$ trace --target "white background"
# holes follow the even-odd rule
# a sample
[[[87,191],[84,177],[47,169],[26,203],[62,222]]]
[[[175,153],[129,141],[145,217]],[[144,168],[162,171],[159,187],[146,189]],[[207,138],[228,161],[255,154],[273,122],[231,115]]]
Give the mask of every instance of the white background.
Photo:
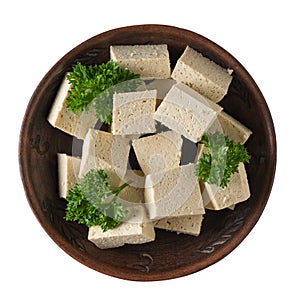
[[[298,287],[300,262],[299,233],[299,150],[298,146],[300,66],[299,59],[300,54],[299,31],[300,25],[297,1],[194,1],[190,0],[178,1],[75,1],[54,0],[50,1],[10,1],[1,1],[0,7],[1,109],[1,193],[0,219],[1,225],[0,269],[1,275],[0,299],[122,299],[136,299],[165,297],[176,299],[200,298],[207,299],[300,299]],[[113,278],[96,272],[82,265],[63,252],[45,233],[34,216],[27,202],[20,179],[18,163],[18,140],[22,119],[28,102],[36,86],[48,70],[67,52],[85,40],[104,31],[122,26],[147,23],[166,24],[185,28],[201,34],[221,45],[241,62],[248,70],[262,90],[271,111],[276,128],[278,147],[278,161],[275,183],[266,208],[258,223],[243,243],[225,258],[216,264],[198,273],[177,279],[159,282],[131,282]]]

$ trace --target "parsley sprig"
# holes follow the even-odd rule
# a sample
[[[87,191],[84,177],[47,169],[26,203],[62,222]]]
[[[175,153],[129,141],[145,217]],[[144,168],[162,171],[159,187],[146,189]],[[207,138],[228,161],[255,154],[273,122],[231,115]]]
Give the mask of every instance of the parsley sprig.
[[[66,102],[67,108],[76,114],[81,111],[89,110],[89,105],[95,106],[96,115],[100,120],[102,122],[109,124],[111,123],[112,97],[113,93],[117,91],[120,92],[125,92],[134,90],[140,83],[138,74],[135,74],[126,69],[123,69],[113,61],[107,61],[109,62],[98,65],[83,66],[79,61],[73,68],[72,71],[67,74],[67,80],[71,85]]]
[[[232,174],[238,172],[238,166],[240,162],[246,163],[245,162],[249,163],[250,157],[245,146],[239,143],[235,143],[226,136],[221,133],[217,132],[213,134],[208,134],[203,136],[201,142],[205,144],[206,150],[198,161],[196,169],[196,174],[199,180],[212,184],[215,184],[223,188],[227,186],[230,180]]]
[[[66,198],[67,202],[66,213],[65,219],[68,221],[76,221],[80,224],[84,224],[89,227],[96,225],[101,226],[102,230],[105,231],[114,228],[119,224],[126,214],[126,211],[123,207],[117,200],[117,196],[121,190],[125,188],[129,183],[125,183],[113,191],[108,182],[108,174],[103,170],[98,170],[92,169],[81,179],[79,183],[75,184],[69,191]]]

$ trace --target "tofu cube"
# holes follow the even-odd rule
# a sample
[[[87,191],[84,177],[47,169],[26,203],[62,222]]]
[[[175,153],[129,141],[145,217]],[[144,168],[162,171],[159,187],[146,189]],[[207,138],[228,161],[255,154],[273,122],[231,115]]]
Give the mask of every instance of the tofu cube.
[[[133,141],[132,145],[138,161],[141,168],[145,175],[158,172],[164,170],[173,168],[179,166],[181,155],[182,145],[183,141],[180,135],[173,131],[164,132],[149,136],[140,138]]]
[[[66,102],[69,90],[71,86],[65,77],[59,89],[52,106],[50,112],[48,116],[48,120],[50,124],[54,127],[59,129],[79,139],[83,139],[87,133],[89,129],[94,127],[97,121],[96,114],[92,109],[88,112],[83,111],[76,114],[68,109],[67,110]]]
[[[209,129],[208,131],[212,133],[216,132],[217,131],[222,133],[227,136],[228,136],[229,139],[234,141],[235,143],[239,143],[244,144],[248,139],[252,133],[252,131],[235,119],[224,111],[222,111],[218,114],[217,118]]]
[[[153,223],[147,220],[146,213],[143,207],[139,207],[136,211],[136,215],[132,218],[122,223],[115,228],[104,232],[103,231],[100,226],[93,226],[89,228],[88,236],[88,240],[95,244],[98,248],[102,249],[106,249],[111,248],[120,247],[126,244],[140,244],[150,242],[155,239],[155,234],[154,227]]]
[[[115,61],[119,66],[125,69],[129,69],[131,72],[142,75],[140,77],[161,78],[170,78],[170,62],[168,49],[166,43],[161,45],[114,45],[110,47],[110,54],[111,60]]]
[[[98,130],[90,129],[87,134],[84,140],[82,150],[82,159],[80,167],[79,178],[83,177],[89,170],[94,169],[102,169],[108,173],[109,177],[108,181],[112,187],[117,187],[126,173],[129,154],[130,148],[130,140],[131,139],[119,136],[115,136],[110,133],[104,131]]]
[[[69,190],[78,182],[78,176],[80,167],[81,159],[79,158],[70,156],[64,153],[58,153],[57,155],[58,167],[59,197],[64,198],[66,198],[67,195]]]
[[[230,75],[230,71],[228,71],[209,59],[203,56],[202,54],[187,46],[185,50],[182,55],[177,62],[173,71],[171,77],[177,81],[186,84],[214,102],[220,102],[227,93],[230,84],[232,80],[232,76]]]
[[[230,183],[224,188],[222,188],[213,184],[204,183],[204,188],[202,194],[203,199],[205,204],[205,208],[214,210],[218,210],[231,207],[231,206],[243,201],[247,200],[250,196],[250,191],[248,183],[246,171],[243,163],[239,163],[238,172],[231,175]]]
[[[204,214],[205,212],[201,195],[199,184],[195,174],[195,164],[187,164],[189,165],[180,166],[169,170],[147,175],[145,183],[145,203],[149,213],[149,218],[152,220],[156,220],[171,216],[172,217]]]
[[[193,215],[187,216],[173,217],[161,219],[157,221],[154,225],[155,228],[163,229],[169,231],[177,232],[177,234],[183,233],[195,236],[197,236],[200,234],[203,217],[202,213],[201,215]]]
[[[172,87],[158,108],[154,115],[154,119],[160,122],[169,128],[184,136],[195,143],[201,140],[203,134],[210,126],[212,122],[216,119],[217,115],[222,109],[220,106],[214,103],[198,93],[186,85],[181,83],[178,83],[172,86]]]
[[[156,100],[157,90],[146,90],[144,91],[133,92],[123,93],[115,93],[113,97],[113,101],[112,124],[111,130],[114,135],[130,135],[152,133],[156,131],[156,121],[152,118],[155,111],[156,104]]]

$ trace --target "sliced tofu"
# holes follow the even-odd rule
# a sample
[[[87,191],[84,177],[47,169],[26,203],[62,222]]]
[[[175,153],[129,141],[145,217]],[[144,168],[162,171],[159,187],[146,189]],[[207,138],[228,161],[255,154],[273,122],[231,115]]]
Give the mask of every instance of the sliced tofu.
[[[69,190],[78,182],[78,176],[80,167],[81,159],[79,158],[70,156],[64,153],[59,153],[57,154],[58,166],[58,171],[59,193],[59,197],[64,198],[66,198],[67,195]]]
[[[168,131],[134,140],[132,143],[133,148],[140,166],[145,175],[173,168],[179,166],[181,155],[182,145],[183,141],[180,135],[173,131]]]
[[[248,183],[246,171],[243,163],[240,163],[238,169],[238,173],[234,173],[231,177],[229,184],[224,188],[222,188],[213,184],[204,183],[204,188],[202,194],[203,199],[205,204],[205,208],[214,210],[218,210],[231,207],[231,206],[243,201],[247,200],[250,196],[250,191]]]
[[[233,142],[244,144],[248,139],[252,133],[252,131],[235,119],[224,111],[221,111],[218,115],[216,120],[213,123],[209,129],[208,132],[214,133],[215,131],[221,132],[225,135],[229,137],[229,139],[235,141]]]
[[[189,216],[185,216],[166,218],[158,220],[154,225],[155,228],[163,229],[169,231],[177,232],[177,234],[183,233],[186,234],[197,236],[200,234],[203,217],[203,215],[193,215]]]
[[[88,112],[79,112],[76,114],[69,110],[66,105],[66,101],[68,94],[68,92],[71,86],[65,77],[59,89],[55,99],[48,116],[48,120],[50,124],[54,127],[59,129],[79,139],[83,139],[87,133],[89,129],[94,127],[97,121],[96,114],[92,109]]]
[[[160,105],[154,115],[154,119],[160,122],[169,128],[184,136],[188,139],[194,142],[200,141],[205,131],[209,128],[211,124],[217,117],[217,113],[221,111],[222,107],[214,103],[198,93],[186,85],[178,82],[177,84],[173,85]]]
[[[157,90],[146,90],[144,91],[133,92],[123,93],[115,93],[113,97],[112,125],[111,130],[114,135],[130,135],[152,133],[156,131],[156,121],[152,118],[155,111],[156,104],[156,100]]]
[[[189,165],[180,166],[169,170],[147,175],[145,183],[145,201],[149,214],[149,218],[152,220],[156,220],[171,216],[173,217],[178,216],[197,215],[205,213],[199,185],[195,173],[195,164],[187,164]]]
[[[88,236],[88,240],[95,244],[98,248],[103,249],[111,248],[120,247],[126,244],[140,244],[150,242],[155,239],[155,234],[153,222],[149,222],[146,216],[146,213],[143,207],[139,207],[136,211],[136,215],[134,216],[126,222],[121,223],[120,225],[113,229],[103,232],[100,226],[93,226],[89,228]]]
[[[175,80],[186,84],[194,89],[214,102],[220,102],[227,93],[230,84],[232,80],[231,71],[228,71],[202,55],[202,54],[187,46],[185,50],[182,55],[177,62],[171,76]]]
[[[119,136],[115,136],[110,133],[99,130],[90,129],[87,134],[84,140],[82,150],[82,159],[80,167],[79,178],[83,177],[89,170],[94,169],[102,169],[106,171],[109,176],[109,180],[108,181],[111,185],[113,187],[119,186],[121,180],[126,174],[128,158],[130,149],[130,140],[131,139]]]
[[[170,78],[171,69],[170,68],[170,62],[168,49],[166,43],[161,45],[114,45],[110,47],[110,54],[111,60],[115,61],[119,65],[123,68],[128,69],[132,72],[136,73],[141,75],[141,77]]]

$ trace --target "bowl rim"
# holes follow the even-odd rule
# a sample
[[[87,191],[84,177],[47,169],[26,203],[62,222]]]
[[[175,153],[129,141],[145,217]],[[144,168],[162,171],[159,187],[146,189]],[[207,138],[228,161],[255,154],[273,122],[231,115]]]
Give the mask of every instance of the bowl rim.
[[[104,274],[128,280],[148,281],[159,280],[164,280],[183,276],[191,274],[201,270],[219,261],[235,249],[247,236],[258,221],[264,210],[269,198],[272,188],[275,176],[277,157],[277,147],[275,130],[271,114],[264,97],[256,83],[248,72],[239,61],[219,45],[198,33],[185,29],[169,25],[151,24],[144,24],[140,25],[133,25],[116,28],[98,34],[86,40],[73,48],[54,64],[41,80],[31,97],[26,109],[21,128],[19,138],[19,163],[20,173],[27,200],[35,216],[41,225],[54,242],[68,254],[76,260],[88,267]],[[181,35],[188,36],[193,39],[200,40],[204,43],[207,51],[211,52],[218,56],[223,57],[230,61],[236,73],[241,74],[247,87],[258,101],[259,105],[263,107],[265,119],[268,120],[266,127],[268,133],[270,149],[270,154],[272,158],[272,163],[270,171],[269,179],[260,210],[256,210],[252,217],[246,220],[240,233],[227,243],[222,252],[218,251],[212,255],[204,267],[199,264],[185,266],[178,274],[167,272],[160,276],[148,273],[146,277],[135,276],[127,272],[118,274],[106,267],[95,266],[83,257],[72,252],[60,237],[58,233],[50,229],[44,224],[42,219],[35,204],[32,200],[32,196],[29,190],[29,180],[26,176],[26,169],[24,161],[24,138],[31,119],[31,112],[38,94],[42,93],[43,87],[48,81],[52,73],[60,69],[63,62],[72,60],[94,44],[98,44],[100,40],[113,35],[117,32],[134,32],[138,31],[143,32],[160,32],[163,30]]]

